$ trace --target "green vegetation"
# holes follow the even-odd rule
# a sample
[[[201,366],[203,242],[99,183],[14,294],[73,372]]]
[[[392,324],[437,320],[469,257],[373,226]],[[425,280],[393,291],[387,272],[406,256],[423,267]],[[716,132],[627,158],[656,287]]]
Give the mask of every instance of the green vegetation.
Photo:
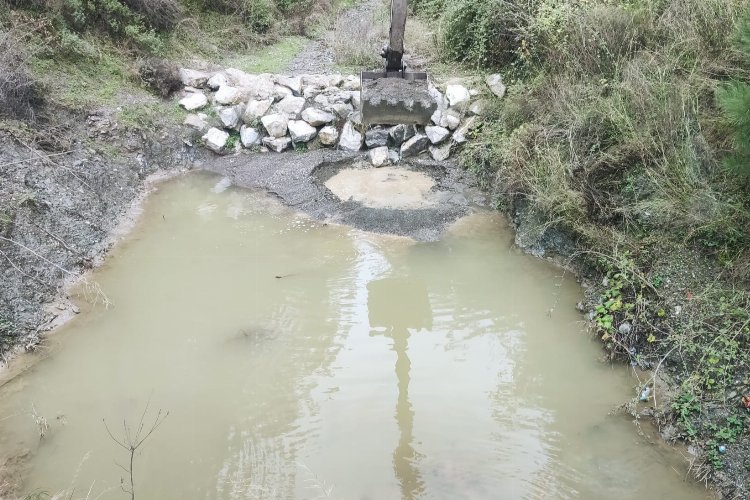
[[[570,236],[580,250],[573,257],[583,269],[595,272],[596,291],[590,302],[597,331],[613,356],[668,372],[683,388],[670,410],[685,438],[706,444],[707,462],[716,467],[721,461],[713,441],[731,447],[748,440],[746,416],[739,399],[750,392],[750,237],[750,6],[743,0],[416,0],[413,9],[436,24],[441,57],[489,72],[500,71],[509,85],[508,96],[493,103],[473,141],[462,151],[462,160],[497,196],[497,205],[512,212],[531,209],[548,221],[548,228]]]

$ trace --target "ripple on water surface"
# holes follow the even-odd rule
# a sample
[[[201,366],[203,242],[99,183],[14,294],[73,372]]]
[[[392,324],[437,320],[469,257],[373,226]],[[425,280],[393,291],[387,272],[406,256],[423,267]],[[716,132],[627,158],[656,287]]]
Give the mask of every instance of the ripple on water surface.
[[[126,454],[108,437],[102,420],[119,436],[123,420],[135,425],[148,401],[147,426],[160,408],[171,412],[162,426],[150,437],[134,461],[138,497],[167,499],[330,498],[354,499],[483,498],[709,498],[704,489],[683,481],[685,463],[672,451],[645,443],[625,417],[609,415],[614,407],[632,396],[634,383],[623,368],[598,363],[599,346],[586,335],[573,306],[581,290],[558,270],[512,250],[510,232],[496,214],[480,213],[457,223],[441,242],[424,244],[321,224],[286,209],[266,195],[235,189],[215,177],[193,174],[164,184],[147,202],[141,222],[95,275],[114,306],[86,305],[86,290],[78,291],[84,312],[50,340],[49,355],[0,389],[0,447],[9,480],[23,479],[23,491],[92,490],[92,498],[119,498]],[[31,408],[50,422],[45,438],[40,441]]]

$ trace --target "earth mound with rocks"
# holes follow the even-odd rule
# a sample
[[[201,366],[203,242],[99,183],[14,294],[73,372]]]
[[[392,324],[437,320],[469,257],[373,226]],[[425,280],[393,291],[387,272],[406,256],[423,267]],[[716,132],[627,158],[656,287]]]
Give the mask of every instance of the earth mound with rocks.
[[[502,86],[501,75],[491,75],[482,89],[469,88],[454,81],[439,87],[430,81],[429,94],[438,106],[428,126],[398,125],[389,127],[363,125],[360,77],[355,75],[344,76],[339,74],[294,76],[267,74],[251,74],[232,68],[214,72],[180,69],[180,75],[184,87],[178,98],[180,106],[191,112],[183,123],[194,131],[196,141],[215,153],[222,155],[238,153],[244,149],[259,152],[282,152],[289,149],[334,148],[350,152],[367,151],[372,165],[382,167],[410,158],[429,154],[434,161],[446,161],[455,148],[467,142],[471,132],[477,126],[487,104],[481,95],[488,91],[498,96],[498,86]]]

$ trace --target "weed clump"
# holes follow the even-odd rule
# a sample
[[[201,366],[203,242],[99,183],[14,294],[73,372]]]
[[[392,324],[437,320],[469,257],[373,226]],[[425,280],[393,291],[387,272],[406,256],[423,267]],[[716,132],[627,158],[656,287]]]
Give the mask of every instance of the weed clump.
[[[9,31],[0,30],[0,114],[11,118],[24,119],[31,119],[34,115],[34,107],[40,103],[40,95],[38,85],[31,75],[27,65],[27,55],[21,51],[23,35],[15,31]]]
[[[147,59],[140,64],[139,73],[142,82],[148,87],[163,97],[168,97],[172,92],[176,91],[182,87],[182,83],[179,74],[179,70],[175,64],[160,58],[156,58],[152,57]]]

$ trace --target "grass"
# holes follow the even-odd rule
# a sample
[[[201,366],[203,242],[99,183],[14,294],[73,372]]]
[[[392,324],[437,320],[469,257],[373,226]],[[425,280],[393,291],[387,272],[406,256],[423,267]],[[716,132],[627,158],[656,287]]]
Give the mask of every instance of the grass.
[[[282,73],[308,41],[306,38],[299,36],[291,36],[282,38],[272,45],[251,51],[251,53],[247,54],[237,55],[226,60],[226,66],[240,69],[246,72],[255,74],[264,73]]]

